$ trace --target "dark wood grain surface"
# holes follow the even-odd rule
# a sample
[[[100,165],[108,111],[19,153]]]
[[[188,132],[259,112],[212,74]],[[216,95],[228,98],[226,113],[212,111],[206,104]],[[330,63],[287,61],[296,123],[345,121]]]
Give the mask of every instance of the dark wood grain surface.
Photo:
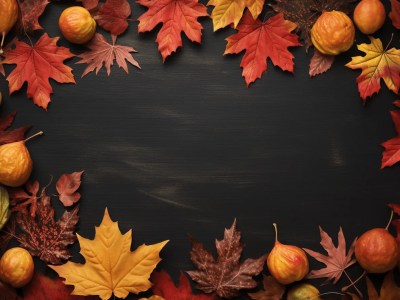
[[[311,80],[308,75],[309,54],[302,48],[294,48],[295,62],[295,75],[283,72],[268,62],[268,72],[247,89],[239,67],[241,56],[223,56],[225,38],[234,31],[227,29],[213,33],[211,20],[202,18],[204,28],[202,45],[191,44],[185,37],[183,47],[163,64],[155,43],[156,33],[137,34],[137,22],[132,22],[129,29],[118,41],[139,51],[135,56],[143,70],[129,68],[129,76],[114,65],[110,78],[103,69],[97,77],[92,73],[81,79],[84,66],[75,64],[78,59],[67,61],[74,69],[77,85],[60,85],[52,82],[55,91],[48,113],[36,107],[26,97],[26,88],[9,97],[5,80],[0,79],[0,88],[4,96],[1,115],[18,110],[17,124],[34,124],[34,130],[44,130],[45,136],[28,143],[35,163],[33,177],[46,184],[52,175],[57,178],[62,173],[85,170],[79,234],[89,237],[94,236],[94,226],[99,224],[107,206],[113,220],[118,220],[123,231],[133,228],[134,246],[171,239],[162,254],[163,260],[158,268],[168,270],[176,280],[180,271],[193,269],[189,256],[189,234],[210,248],[214,247],[214,238],[222,238],[223,231],[236,217],[246,246],[244,257],[260,256],[272,248],[274,237],[272,222],[278,222],[281,242],[319,250],[319,224],[334,237],[341,225],[349,241],[371,227],[385,227],[389,217],[387,203],[399,201],[400,166],[380,170],[381,143],[396,134],[389,113],[397,96],[385,88],[364,106],[359,97],[355,80],[359,73],[343,67],[353,55],[361,55],[354,46],[350,52],[338,57],[331,71]],[[56,21],[63,9],[72,3],[64,3],[50,3],[41,21],[50,36],[60,35]],[[399,36],[388,19],[384,28],[375,35],[386,45],[394,32],[393,46],[399,46]],[[70,47],[74,53],[81,53],[84,48],[72,46],[61,37],[59,44]],[[132,2],[134,19],[145,10]],[[367,42],[367,37],[359,35],[356,42]],[[77,261],[78,244],[73,249]],[[135,295],[127,299],[138,299]]]

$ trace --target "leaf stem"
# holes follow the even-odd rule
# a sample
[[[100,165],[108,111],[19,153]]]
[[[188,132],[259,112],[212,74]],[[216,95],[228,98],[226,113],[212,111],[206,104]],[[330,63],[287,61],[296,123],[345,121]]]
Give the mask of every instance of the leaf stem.
[[[0,45],[0,54],[3,54],[4,53],[2,48],[4,43],[6,33],[5,32],[1,32],[2,36],[2,37]]]
[[[386,227],[385,226],[385,230],[389,230],[388,229],[392,221],[394,214],[393,209],[391,209],[391,215],[388,223]]]
[[[351,284],[342,288],[342,292],[344,292],[348,290],[349,288],[353,286],[354,288],[360,296],[362,299],[363,295],[359,289],[357,288],[356,283],[364,277],[366,273],[366,271],[365,271],[353,282],[352,280],[346,271],[344,269],[344,273],[351,283]]]
[[[24,142],[26,142],[36,137],[37,136],[43,135],[45,133],[42,131],[40,131],[31,136],[25,139]]]
[[[391,38],[386,47],[384,51],[385,52],[386,52],[392,42],[394,35],[392,32]]]
[[[324,293],[318,294],[318,295],[312,298],[310,298],[310,300],[317,299],[321,296],[330,295],[328,294],[333,294],[338,295],[345,296],[346,294],[338,292],[326,292]]]

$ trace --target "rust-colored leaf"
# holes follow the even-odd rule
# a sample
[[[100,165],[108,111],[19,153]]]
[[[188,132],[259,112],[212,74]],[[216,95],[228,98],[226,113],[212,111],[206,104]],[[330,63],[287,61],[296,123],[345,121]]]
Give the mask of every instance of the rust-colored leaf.
[[[400,2],[397,0],[391,0],[391,13],[390,11],[389,16],[392,21],[393,26],[398,29],[400,29]]]
[[[117,36],[123,33],[128,27],[128,23],[127,19],[131,13],[131,9],[130,5],[127,0],[106,0],[106,2],[100,6],[96,16],[94,17],[98,24],[104,29],[108,31],[112,34]],[[93,5],[92,2],[88,4]]]
[[[45,9],[49,2],[48,0],[18,0],[19,4],[20,10],[19,20],[16,26],[20,34],[27,34],[27,33],[31,34],[35,30],[39,30],[44,28],[39,24],[38,18],[43,14]]]
[[[338,248],[334,245],[331,237],[319,226],[320,231],[321,239],[320,243],[326,251],[328,255],[327,256],[311,250],[309,249],[304,249],[309,255],[317,260],[322,263],[326,265],[326,267],[319,270],[312,270],[307,277],[311,279],[314,278],[327,278],[327,281],[331,279],[335,285],[342,275],[345,269],[352,265],[356,262],[353,258],[354,250],[356,239],[354,240],[346,255],[346,242],[341,226],[338,235]]]
[[[7,130],[12,124],[13,123],[16,116],[16,112],[13,112],[2,118],[0,118],[0,146],[4,144],[21,141],[24,140],[25,132],[31,128],[31,126],[27,126],[12,130]]]
[[[263,290],[253,293],[249,293],[250,298],[254,300],[279,300],[283,299],[283,296],[285,292],[285,286],[281,284],[277,281],[271,276],[269,276],[263,275]]]
[[[257,275],[262,272],[266,257],[262,256],[256,259],[250,259],[240,262],[240,258],[244,247],[240,242],[241,234],[236,228],[236,219],[231,228],[225,230],[224,239],[220,241],[216,240],[216,246],[218,257],[216,261],[212,254],[204,248],[202,244],[192,240],[191,260],[198,270],[187,272],[192,279],[197,283],[197,288],[207,293],[215,292],[219,296],[223,298],[232,298],[238,296],[240,290],[253,288],[257,286],[257,282],[252,277]]]
[[[66,206],[70,206],[79,201],[81,196],[79,192],[77,192],[81,184],[81,178],[83,171],[79,172],[74,172],[70,174],[63,174],[59,179],[56,184],[56,189],[59,194],[59,198],[62,203]]]
[[[379,295],[373,284],[371,280],[367,277],[366,279],[367,283],[367,287],[369,298],[369,300],[399,300],[400,298],[400,287],[395,283],[393,272],[389,272],[385,277],[381,287]]]
[[[316,49],[314,50],[314,54],[312,57],[310,61],[309,72],[309,76],[312,77],[319,75],[323,73],[324,73],[330,69],[334,61],[335,57],[330,55],[326,55],[321,53]]]
[[[30,216],[34,218],[36,216],[37,206],[37,201],[39,198],[38,194],[39,192],[39,182],[37,181],[32,182],[27,182],[24,187],[21,187],[9,189],[10,200],[13,212],[20,212],[25,213],[29,209]]]
[[[381,169],[392,166],[393,165],[400,161],[400,111],[391,111],[391,116],[397,133],[396,137],[392,138],[381,144],[384,148],[382,155]]]

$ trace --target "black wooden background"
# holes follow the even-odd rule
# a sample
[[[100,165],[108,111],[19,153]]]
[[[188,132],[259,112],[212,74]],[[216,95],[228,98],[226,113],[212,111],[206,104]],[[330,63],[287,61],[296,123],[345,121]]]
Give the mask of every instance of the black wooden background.
[[[389,111],[396,108],[391,103],[398,98],[385,87],[364,106],[359,96],[355,79],[360,73],[344,67],[352,55],[363,55],[355,48],[337,58],[332,70],[322,76],[310,79],[307,71],[311,54],[299,47],[291,49],[295,56],[295,74],[285,73],[268,62],[268,72],[247,89],[239,66],[242,55],[224,57],[225,39],[235,30],[226,29],[213,33],[211,20],[203,17],[203,39],[201,45],[193,44],[185,38],[183,47],[163,64],[155,42],[156,32],[137,34],[137,22],[132,22],[128,31],[117,40],[121,44],[132,46],[140,52],[134,56],[142,66],[142,71],[130,66],[128,75],[114,65],[110,78],[103,69],[96,77],[93,72],[81,79],[84,65],[76,65],[77,57],[67,62],[74,70],[77,85],[60,85],[52,82],[55,92],[47,113],[26,99],[26,88],[9,97],[6,79],[0,79],[0,89],[3,93],[1,115],[18,110],[16,125],[34,124],[32,132],[43,130],[46,135],[28,143],[34,162],[33,178],[39,179],[43,185],[48,183],[52,174],[56,178],[63,173],[84,170],[79,234],[92,238],[107,206],[113,219],[118,220],[123,233],[133,227],[133,247],[146,243],[154,243],[167,239],[172,240],[161,253],[163,259],[158,268],[167,270],[177,281],[180,270],[191,270],[189,234],[212,250],[215,238],[222,239],[224,227],[229,227],[236,217],[246,248],[243,257],[258,257],[271,249],[274,241],[273,222],[278,223],[281,242],[323,251],[319,244],[319,224],[335,238],[341,225],[349,242],[369,228],[386,226],[390,213],[385,204],[399,201],[400,166],[380,170],[381,143],[395,135]],[[61,10],[73,4],[69,2],[50,3],[40,21],[51,37],[60,35],[57,23]],[[399,47],[399,36],[388,18],[383,29],[376,34],[386,46],[394,32],[393,45]],[[73,46],[61,38],[59,44],[72,48],[73,53],[83,52],[83,47]],[[134,20],[145,10],[132,3]],[[357,35],[356,43],[368,42],[367,36]],[[75,245],[73,249],[77,261],[79,246]],[[348,283],[343,279],[337,289]],[[324,290],[336,290],[330,286]],[[127,299],[139,299],[132,295]]]

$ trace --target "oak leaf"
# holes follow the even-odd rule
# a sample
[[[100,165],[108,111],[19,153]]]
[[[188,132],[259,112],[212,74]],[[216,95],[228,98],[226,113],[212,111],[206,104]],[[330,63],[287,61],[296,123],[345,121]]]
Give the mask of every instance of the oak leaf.
[[[187,277],[181,272],[179,286],[175,286],[175,285],[168,273],[163,271],[159,272],[154,272],[151,278],[154,283],[152,291],[155,296],[162,296],[163,299],[168,300],[213,300],[215,297],[208,295],[197,295],[193,294],[191,286],[189,281]]]
[[[246,12],[243,18],[237,28],[239,32],[227,38],[227,46],[224,54],[237,54],[245,50],[245,52],[240,65],[243,69],[242,75],[245,79],[247,87],[258,78],[261,78],[263,72],[267,70],[267,58],[269,57],[275,66],[279,66],[282,70],[286,71],[293,72],[294,66],[293,60],[294,56],[288,51],[288,47],[300,46],[297,35],[290,33],[295,27],[290,27],[284,19],[282,14],[278,14],[263,22],[259,20],[254,20],[250,13]]]
[[[278,300],[282,299],[285,292],[285,286],[276,281],[272,276],[269,276],[263,275],[263,288],[265,289],[254,293],[249,293],[249,297],[254,300]]]
[[[24,1],[19,1],[20,13],[18,22],[16,26],[18,30],[21,34],[33,33],[34,30],[39,30],[44,28],[39,24],[38,19],[43,13],[45,9],[49,2],[48,0],[22,0]]]
[[[126,234],[122,235],[118,227],[118,223],[111,220],[107,209],[106,208],[102,222],[96,229],[96,234],[93,240],[86,239],[77,234],[81,249],[81,253],[86,260],[85,264],[70,262],[60,266],[49,266],[58,273],[60,277],[65,278],[65,284],[75,286],[74,290],[71,294],[78,295],[97,295],[102,299],[109,299],[114,292],[115,297],[122,298],[126,298],[129,293],[138,293],[148,290],[151,286],[149,279],[150,275],[160,260],[159,253],[168,241],[152,245],[142,245],[132,252],[130,250],[132,238],[132,232],[130,229]]]
[[[319,270],[312,270],[307,277],[308,279],[317,278],[327,278],[327,281],[332,280],[335,285],[342,275],[346,268],[354,264],[356,260],[352,258],[354,253],[354,249],[355,243],[357,239],[354,240],[346,255],[346,243],[344,235],[341,226],[338,235],[338,247],[335,247],[331,238],[321,227],[319,227],[320,231],[321,239],[320,243],[326,251],[328,255],[327,256],[311,250],[309,249],[304,249],[310,256],[322,263],[326,265],[326,267]]]
[[[54,219],[54,210],[51,204],[50,197],[46,195],[45,187],[43,188],[40,197],[37,201],[37,212],[35,217],[23,212],[19,212],[16,219],[18,225],[23,232],[16,237],[22,247],[28,250],[32,256],[37,256],[46,263],[55,264],[59,264],[71,257],[67,247],[76,241],[76,236],[74,233],[79,220],[78,213],[79,207],[77,206],[70,211],[65,211],[57,222]]]
[[[35,273],[32,279],[29,284],[23,287],[23,293],[24,295],[23,300],[94,300],[96,297],[87,297],[77,296],[71,295],[73,288],[64,284],[60,278],[56,278],[52,279],[43,275],[39,273]]]
[[[352,57],[352,61],[346,64],[346,66],[352,69],[362,69],[361,75],[357,79],[359,93],[364,103],[365,103],[366,99],[376,93],[380,90],[380,81],[383,79],[387,87],[392,91],[397,94],[400,86],[400,50],[395,48],[387,49],[383,49],[382,43],[380,39],[376,39],[370,36],[371,43],[369,44],[364,43],[356,46],[359,50],[365,53],[365,56]]]
[[[389,272],[385,277],[382,284],[379,295],[370,279],[368,277],[366,278],[367,284],[367,289],[369,297],[369,300],[396,300],[400,299],[400,287],[395,283],[393,272]]]
[[[79,172],[74,172],[70,174],[63,174],[59,179],[56,184],[56,189],[59,194],[59,198],[62,203],[66,206],[70,206],[79,201],[81,196],[79,192],[77,192],[81,184],[81,178],[83,171]]]
[[[323,54],[316,49],[315,49],[312,57],[310,61],[309,70],[309,76],[312,77],[319,75],[329,70],[334,62],[335,56]]]
[[[216,240],[216,246],[218,257],[216,261],[212,254],[204,248],[202,244],[192,240],[192,249],[190,255],[192,261],[198,270],[187,272],[192,279],[197,283],[197,288],[207,293],[215,292],[220,298],[232,298],[238,296],[240,290],[253,288],[257,286],[257,282],[252,277],[261,273],[266,257],[262,256],[256,259],[247,259],[243,262],[239,262],[244,246],[240,242],[241,236],[240,232],[236,230],[236,219],[230,229],[225,229],[223,240]]]
[[[398,29],[400,29],[400,2],[397,0],[391,0],[391,7],[392,9],[390,13],[389,12],[389,16],[392,21],[393,26]]]
[[[213,5],[214,7],[211,14],[211,19],[213,20],[213,24],[214,32],[231,24],[236,28],[243,16],[246,7],[248,8],[254,20],[258,18],[263,8],[265,0],[210,0],[207,4],[207,6]]]
[[[94,18],[100,26],[104,29],[108,31],[112,34],[117,36],[123,33],[128,28],[128,24],[127,19],[131,14],[131,9],[130,5],[127,0],[106,0],[106,2],[101,5],[97,13]]]
[[[307,50],[312,44],[310,34],[310,30],[323,11],[330,11],[335,10],[349,13],[353,11],[355,0],[284,0],[275,0],[276,4],[271,5],[276,12],[280,12],[284,14],[285,19],[289,20],[297,24],[297,32],[299,32]]]
[[[12,124],[13,123],[16,116],[16,112],[13,112],[0,119],[0,145],[24,140],[24,138],[26,131],[30,129],[31,126],[27,126],[12,130],[7,130]]]
[[[50,95],[53,91],[48,79],[51,78],[60,83],[76,83],[70,68],[62,63],[63,61],[74,56],[67,48],[57,46],[56,44],[59,38],[50,38],[47,34],[43,34],[33,47],[21,41],[15,41],[15,48],[8,51],[6,58],[2,64],[15,64],[18,66],[9,74],[8,78],[10,94],[20,89],[26,81],[28,85],[27,90],[28,97],[33,99],[34,103],[46,110],[50,101]]]
[[[118,66],[124,69],[127,74],[128,72],[128,67],[126,62],[128,62],[140,69],[138,62],[133,58],[130,52],[137,52],[132,47],[117,45],[115,44],[116,40],[116,36],[112,36],[112,44],[109,44],[102,34],[97,33],[94,37],[86,46],[91,50],[83,53],[78,56],[83,59],[76,63],[81,64],[85,63],[88,64],[82,75],[82,77],[95,70],[97,75],[104,63],[108,75],[110,75],[111,69],[115,59],[118,65]]]
[[[391,115],[393,123],[394,123],[397,134],[397,136],[388,140],[385,142],[381,144],[384,148],[382,155],[381,169],[392,166],[393,165],[400,161],[400,111],[390,111]]]
[[[164,23],[163,24],[157,36],[158,49],[162,57],[164,62],[167,57],[177,50],[177,48],[182,46],[181,32],[184,32],[189,39],[194,42],[201,43],[201,31],[203,28],[197,19],[203,16],[208,16],[205,6],[197,0],[137,0],[137,3],[148,8],[149,9],[138,18],[139,23],[138,30],[141,33],[152,30],[160,23]]]

